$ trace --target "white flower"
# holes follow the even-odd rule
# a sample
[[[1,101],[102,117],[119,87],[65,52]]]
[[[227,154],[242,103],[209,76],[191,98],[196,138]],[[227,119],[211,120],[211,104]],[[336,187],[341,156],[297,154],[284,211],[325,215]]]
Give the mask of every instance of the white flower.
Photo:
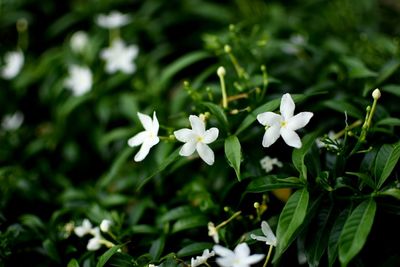
[[[215,252],[213,251],[209,252],[209,251],[207,248],[205,251],[204,249],[202,256],[198,256],[194,259],[195,258],[191,258],[191,267],[196,267],[206,263],[209,258],[215,256]]]
[[[264,256],[263,254],[258,254],[250,255],[250,250],[247,243],[239,243],[233,251],[219,245],[214,245],[213,249],[217,255],[222,256],[216,259],[217,264],[222,267],[248,267],[252,264],[259,262]]]
[[[158,266],[153,264],[149,264],[148,267],[158,267]]]
[[[214,241],[214,242],[218,244],[219,242],[219,236],[218,231],[213,222],[209,222],[208,225],[208,236],[212,237]]]
[[[84,219],[81,226],[75,227],[74,231],[77,236],[81,237],[87,234],[92,233],[93,230],[91,222],[87,219]]]
[[[93,235],[93,239],[92,237],[88,242],[87,247],[87,249],[91,251],[98,250],[101,246],[103,242],[103,239],[100,233],[100,231],[98,227],[96,227],[92,229],[90,233]]]
[[[134,160],[138,162],[143,160],[146,157],[150,150],[150,148],[159,143],[158,131],[159,129],[159,123],[156,116],[156,112],[154,110],[153,115],[153,121],[150,116],[143,114],[138,112],[138,116],[145,130],[145,131],[140,132],[128,140],[128,145],[131,147],[135,147],[141,145],[139,152],[135,155]]]
[[[135,45],[126,46],[123,40],[117,39],[112,42],[111,46],[102,50],[100,54],[101,59],[106,61],[105,71],[110,74],[114,73],[120,70],[124,73],[129,74],[135,73],[136,68],[136,64],[132,61],[137,57],[139,48]]]
[[[336,138],[336,135],[334,131],[329,131],[327,136],[330,140],[335,141],[333,142],[329,142],[328,144],[322,141],[323,140],[327,137],[324,136],[325,137],[320,137],[315,140],[317,141],[315,141],[318,148],[325,148],[323,147],[334,149],[338,149],[338,144],[342,143],[341,142],[341,140]]]
[[[131,21],[130,16],[128,15],[123,14],[118,11],[111,11],[108,15],[102,14],[98,15],[96,18],[96,22],[100,27],[108,29],[113,29],[121,27],[127,24]]]
[[[266,130],[263,139],[262,144],[264,147],[268,147],[272,145],[281,135],[287,145],[297,148],[300,148],[302,145],[301,141],[299,137],[295,131],[307,125],[309,121],[314,114],[310,112],[302,112],[294,116],[295,105],[289,93],[283,95],[281,99],[280,110],[281,115],[271,112],[265,112],[258,115],[257,119],[261,124],[265,126]]]
[[[100,225],[100,230],[103,232],[108,232],[112,223],[110,220],[104,219],[103,219]]]
[[[268,156],[265,156],[264,158],[260,160],[260,164],[263,169],[268,173],[273,170],[274,166],[274,165],[280,168],[283,166],[282,162],[281,162],[276,158],[272,158]]]
[[[71,48],[75,53],[79,53],[83,52],[88,43],[88,36],[86,32],[82,31],[77,31],[71,36],[70,43]]]
[[[23,66],[24,62],[24,56],[22,52],[23,51],[13,51],[5,54],[4,62],[5,60],[5,66],[2,67],[1,72],[1,76],[5,79],[11,79],[18,75]]]
[[[15,130],[19,128],[22,124],[24,120],[24,116],[22,112],[18,111],[16,113],[10,114],[5,115],[1,123],[2,130],[3,129],[9,131]]]
[[[73,95],[78,96],[82,95],[89,91],[91,89],[92,85],[92,73],[90,69],[86,67],[82,67],[77,65],[73,65],[69,66],[69,75],[67,79],[65,81],[65,86],[71,90]]]
[[[185,143],[182,147],[179,153],[182,156],[188,156],[192,155],[196,150],[199,155],[208,165],[212,165],[214,162],[214,152],[210,149],[208,145],[216,140],[220,131],[215,127],[205,130],[205,123],[198,116],[192,115],[188,117],[192,128],[193,129],[181,129],[174,132],[174,134],[177,140]]]
[[[257,236],[253,234],[250,235],[251,238],[256,240],[264,242],[268,245],[272,246],[276,246],[277,245],[277,241],[276,237],[272,231],[269,225],[266,221],[262,221],[261,227],[262,233],[263,231],[264,236]]]

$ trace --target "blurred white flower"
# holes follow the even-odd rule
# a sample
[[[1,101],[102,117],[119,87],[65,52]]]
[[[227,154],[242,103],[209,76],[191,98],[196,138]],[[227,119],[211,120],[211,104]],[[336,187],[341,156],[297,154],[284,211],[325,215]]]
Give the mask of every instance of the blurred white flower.
[[[103,219],[100,225],[100,230],[103,232],[108,232],[112,223],[111,221],[107,219]]]
[[[205,130],[205,123],[198,116],[192,115],[189,118],[192,129],[185,128],[174,132],[174,134],[177,140],[185,143],[182,147],[179,153],[182,156],[188,156],[192,155],[196,150],[202,160],[203,159],[208,165],[212,165],[214,162],[214,153],[208,145],[216,140],[220,131],[215,127]]]
[[[208,225],[208,235],[213,238],[214,242],[218,244],[219,242],[219,236],[218,231],[213,222],[209,222]]]
[[[2,130],[3,129],[7,131],[10,131],[18,129],[22,124],[24,120],[24,116],[22,112],[18,111],[14,112],[16,113],[5,115],[1,123]]]
[[[18,75],[23,66],[24,62],[24,56],[22,52],[23,51],[17,51],[7,52],[4,58],[5,64],[6,65],[2,67],[1,72],[1,76],[5,79],[11,79]]]
[[[86,67],[82,67],[77,65],[73,65],[69,66],[69,75],[67,79],[65,81],[65,86],[71,90],[73,95],[78,96],[82,95],[89,91],[91,89],[92,85],[92,73],[90,69]]]
[[[148,267],[158,267],[158,266],[153,264],[149,264]]]
[[[335,142],[329,142],[328,144],[322,141],[326,137],[320,137],[315,140],[317,141],[315,141],[318,148],[324,148],[324,147],[332,149],[338,149],[338,144],[342,143],[341,142],[341,140],[336,138],[336,135],[334,131],[329,131],[327,137],[331,140]]]
[[[85,219],[82,221],[82,225],[80,226],[75,227],[74,231],[77,236],[81,237],[92,232],[93,229],[92,226],[91,222],[87,219]]]
[[[272,231],[269,225],[266,221],[262,221],[261,227],[262,233],[263,231],[264,236],[257,236],[253,234],[250,235],[251,238],[260,241],[264,242],[268,245],[277,247],[276,246],[277,244],[277,240],[276,237]]]
[[[108,15],[102,14],[98,15],[96,18],[96,22],[100,27],[108,29],[113,29],[121,27],[129,23],[131,20],[130,16],[128,15],[123,14],[118,11],[111,11]]]
[[[294,116],[295,104],[290,94],[287,93],[282,96],[281,100],[280,109],[280,115],[272,112],[265,112],[258,115],[257,119],[261,124],[265,126],[266,130],[263,138],[262,145],[265,147],[270,147],[281,135],[287,145],[297,148],[300,148],[302,145],[300,138],[295,131],[307,125],[313,115],[313,112],[302,112]]]
[[[250,255],[250,249],[246,243],[239,243],[233,251],[219,245],[215,245],[213,248],[216,254],[220,256],[220,257],[216,259],[217,264],[222,267],[248,267],[252,264],[259,262],[264,256],[263,254],[258,254]]]
[[[126,46],[123,40],[119,39],[115,39],[112,43],[110,47],[106,48],[101,51],[100,56],[106,63],[105,69],[107,73],[111,74],[116,72],[120,70],[122,72],[127,74],[131,74],[135,72],[136,68],[134,61],[138,54],[139,48],[135,45]]]
[[[263,169],[268,173],[272,171],[275,165],[276,166],[280,168],[283,166],[282,162],[281,162],[276,158],[272,158],[268,156],[265,156],[264,158],[260,160],[260,164],[262,168]]]
[[[191,267],[196,267],[206,263],[209,258],[215,256],[215,252],[213,251],[210,252],[207,248],[205,251],[204,249],[202,256],[198,256],[195,258],[191,258]]]
[[[138,116],[145,130],[145,131],[140,132],[128,140],[128,145],[131,147],[135,147],[141,145],[139,152],[135,155],[134,160],[138,162],[143,160],[147,155],[153,146],[159,143],[158,131],[159,129],[159,123],[156,116],[156,112],[154,110],[153,115],[153,121],[150,116],[143,114],[138,112]]]
[[[96,227],[91,230],[91,233],[93,236],[94,237],[89,240],[87,245],[87,249],[91,251],[98,250],[101,246],[103,242],[103,239],[100,233],[100,231],[98,227]]]
[[[77,31],[71,36],[70,43],[71,49],[76,53],[82,53],[85,49],[86,45],[87,46],[89,38],[88,37],[87,33],[83,31]]]

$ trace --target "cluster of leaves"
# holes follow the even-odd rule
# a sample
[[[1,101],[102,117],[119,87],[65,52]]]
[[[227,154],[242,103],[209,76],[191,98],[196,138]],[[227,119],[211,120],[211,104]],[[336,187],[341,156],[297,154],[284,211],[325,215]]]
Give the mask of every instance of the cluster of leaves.
[[[352,4],[345,0],[337,0],[326,3],[311,0],[295,2],[286,6],[278,1],[237,1],[218,4],[208,1],[96,1],[61,3],[48,0],[39,6],[22,0],[1,2],[1,34],[7,39],[1,53],[13,49],[18,38],[13,24],[23,16],[28,22],[28,35],[24,35],[26,61],[21,73],[11,81],[1,80],[1,115],[21,110],[25,120],[18,130],[0,132],[0,265],[40,265],[99,266],[146,266],[150,263],[174,266],[187,264],[190,258],[213,246],[212,238],[207,235],[207,222],[224,222],[239,211],[240,215],[218,230],[221,244],[230,247],[245,241],[257,252],[266,253],[265,245],[251,240],[250,234],[259,232],[260,220],[267,220],[276,233],[278,242],[272,263],[278,266],[294,266],[307,263],[311,266],[346,266],[351,262],[361,266],[398,266],[400,261],[397,249],[400,191],[398,164],[400,155],[399,128],[400,67],[399,24],[395,22],[400,12],[395,2],[368,0]],[[221,134],[213,145],[216,161],[209,167],[196,157],[178,157],[180,146],[171,140],[158,144],[142,163],[132,161],[135,150],[127,146],[127,139],[142,129],[136,112],[150,114],[157,109],[162,135],[169,136],[176,130],[187,126],[188,114],[206,114],[208,124],[218,128]],[[140,47],[136,74],[107,75],[99,55],[100,48],[107,46],[108,32],[95,26],[94,16],[107,12],[117,9],[132,16],[132,23],[120,30],[124,39]],[[289,148],[282,140],[264,149],[260,143],[265,130],[255,119],[259,113],[278,110],[281,96],[285,93],[292,94],[297,110],[313,111],[314,115],[309,125],[300,131],[303,145],[300,149]],[[104,218],[114,222],[107,238],[117,245],[107,250],[86,251],[87,239],[78,237],[65,227],[71,221],[78,226],[85,217],[98,225]],[[94,72],[94,85],[89,93],[79,97],[72,96],[63,86],[68,64],[83,60]],[[75,56],[69,49],[69,36],[78,29],[88,31],[91,45],[83,59]],[[266,155],[279,158],[283,165],[266,174],[259,162]],[[220,65],[226,68],[227,105],[221,104],[221,86],[216,71]],[[373,103],[370,95],[377,86],[383,92],[374,112],[364,110]],[[330,131],[336,132],[337,138],[322,137],[322,149],[316,141]]]

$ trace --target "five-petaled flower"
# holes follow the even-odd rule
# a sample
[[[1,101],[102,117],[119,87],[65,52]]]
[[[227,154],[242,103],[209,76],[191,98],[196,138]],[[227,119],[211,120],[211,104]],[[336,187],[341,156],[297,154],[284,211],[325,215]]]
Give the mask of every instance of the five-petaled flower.
[[[302,112],[294,116],[295,104],[290,94],[287,93],[282,96],[281,100],[280,109],[280,115],[272,112],[265,112],[258,115],[257,119],[260,123],[266,127],[266,131],[263,138],[262,144],[264,147],[268,147],[272,145],[281,135],[287,145],[297,148],[300,148],[302,145],[300,138],[295,131],[307,125],[314,113],[308,112]]]
[[[261,227],[262,233],[265,235],[263,236],[257,236],[253,234],[250,235],[251,238],[256,240],[264,242],[268,245],[272,246],[276,246],[277,244],[277,239],[273,232],[272,231],[269,225],[266,221],[262,221]]]
[[[65,81],[65,86],[72,91],[72,95],[79,96],[84,94],[90,90],[92,86],[92,73],[90,69],[89,68],[76,65],[72,65],[70,66],[69,67],[69,75],[67,79]]]
[[[258,254],[250,255],[250,249],[246,243],[239,243],[233,251],[219,245],[215,245],[213,248],[216,254],[220,256],[220,257],[216,259],[217,264],[222,267],[248,267],[252,264],[259,262],[264,256],[263,254]]]
[[[119,39],[115,39],[111,44],[111,46],[102,50],[100,54],[101,59],[106,61],[105,71],[110,74],[120,71],[126,74],[130,74],[134,73],[136,69],[136,65],[133,61],[138,55],[139,48],[135,45],[126,46],[123,40]]]
[[[141,145],[139,152],[135,155],[134,159],[136,162],[141,161],[146,157],[150,150],[153,146],[159,143],[158,131],[159,129],[159,123],[156,116],[156,112],[154,110],[153,115],[153,119],[149,116],[138,112],[138,116],[145,130],[139,133],[132,137],[128,141],[128,145],[131,147],[135,147]]]
[[[206,130],[204,121],[199,118],[199,117],[194,115],[190,115],[189,119],[192,129],[185,128],[174,132],[174,134],[177,140],[185,143],[182,147],[179,153],[182,156],[188,156],[192,155],[196,150],[202,160],[203,159],[208,165],[212,165],[214,162],[214,153],[208,145],[213,142],[217,139],[219,133],[218,129],[214,127]]]

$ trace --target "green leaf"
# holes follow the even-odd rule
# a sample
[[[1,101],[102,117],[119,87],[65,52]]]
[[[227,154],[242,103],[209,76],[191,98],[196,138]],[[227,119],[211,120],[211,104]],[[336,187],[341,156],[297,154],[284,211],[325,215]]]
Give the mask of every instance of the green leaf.
[[[376,189],[376,186],[373,180],[370,175],[366,174],[367,173],[353,172],[346,172],[346,174],[353,175],[359,178],[367,185],[373,189]]]
[[[378,121],[375,125],[378,126],[386,125],[389,126],[400,126],[400,119],[398,118],[389,117]]]
[[[328,244],[328,265],[331,267],[333,266],[336,260],[338,253],[338,244],[341,232],[346,221],[350,214],[350,210],[351,209],[347,208],[340,213],[335,222],[330,232]]]
[[[387,92],[395,95],[396,96],[400,97],[400,85],[389,84],[391,85],[386,85],[381,88],[381,89],[383,92]]]
[[[240,174],[241,154],[241,146],[237,136],[233,135],[225,139],[225,145],[224,143],[225,153],[226,157],[230,165],[235,171],[237,177],[240,182]]]
[[[333,208],[334,207],[330,206],[320,210],[317,216],[317,222],[314,229],[313,227],[310,233],[307,237],[307,244],[308,244],[306,252],[309,266],[319,266],[320,260],[325,251],[327,247],[329,236],[330,224]]]
[[[164,222],[166,222],[179,219],[182,218],[186,218],[192,216],[196,214],[198,215],[199,213],[199,211],[190,206],[180,206],[169,211],[161,217],[161,221]]]
[[[180,258],[186,257],[190,256],[201,255],[204,250],[206,249],[210,249],[213,247],[213,243],[205,242],[201,242],[197,243],[193,243],[185,247],[184,247],[177,252],[177,256]]]
[[[206,226],[208,222],[207,218],[202,215],[196,215],[198,216],[187,217],[189,218],[184,218],[177,220],[174,224],[172,228],[172,233],[174,233],[185,230],[201,227],[206,227]]]
[[[299,171],[301,180],[302,179],[307,179],[307,169],[305,164],[304,163],[304,159],[306,155],[311,148],[319,134],[318,130],[317,132],[310,133],[306,135],[302,138],[302,144],[301,148],[298,149],[294,149],[292,153],[292,161],[296,169]]]
[[[400,200],[400,189],[396,188],[390,188],[388,189],[387,189],[383,191],[378,193],[378,195],[391,196],[396,198],[396,199]]]
[[[119,249],[124,245],[122,243],[121,245],[117,245],[112,247],[106,251],[103,255],[101,255],[97,264],[96,267],[103,267],[112,256],[117,253]]]
[[[385,64],[380,71],[377,78],[376,85],[378,85],[380,84],[388,78],[399,68],[400,64],[400,62],[397,60],[391,60]]]
[[[172,77],[180,71],[189,66],[195,63],[208,57],[210,57],[210,54],[206,52],[202,51],[196,51],[191,53],[190,53],[183,56],[164,68],[164,70],[162,73],[158,83],[157,91],[167,87],[168,84]]]
[[[360,252],[364,245],[367,239],[369,233],[372,227],[376,210],[376,203],[372,198],[364,201],[359,205],[357,206],[346,221],[339,239],[339,259],[342,266],[347,266],[350,261]]]
[[[46,252],[47,255],[53,260],[57,262],[61,262],[59,254],[55,245],[50,239],[46,239],[43,243],[43,247]]]
[[[153,242],[152,241],[152,245],[150,248],[149,253],[152,257],[153,260],[155,260],[159,259],[162,254],[163,251],[165,246],[166,238],[163,234],[162,236],[158,238],[158,239]]]
[[[308,190],[304,188],[295,192],[289,199],[282,211],[279,217],[278,225],[277,230],[277,238],[278,242],[274,259],[274,262],[281,257],[284,252],[289,246],[291,241],[293,241],[293,237],[297,230],[301,225],[304,221],[307,210],[309,199],[309,195]]]
[[[225,113],[223,109],[219,106],[213,103],[209,102],[202,102],[201,104],[208,108],[211,112],[216,118],[224,130],[227,132],[229,131],[229,127],[227,118]]]
[[[282,188],[301,188],[305,185],[297,177],[279,178],[278,179],[276,175],[267,175],[269,176],[264,176],[253,179],[253,180],[248,184],[246,192],[256,193],[260,193]]]
[[[349,77],[354,79],[357,78],[362,78],[373,77],[377,76],[377,73],[372,71],[366,67],[362,61],[357,58],[354,58],[346,57],[342,59],[342,61],[347,68],[348,73]]]
[[[392,172],[396,165],[400,157],[400,140],[396,143],[391,145],[385,144],[381,147],[378,153],[376,158],[374,171],[375,177],[378,181],[377,185],[377,189],[381,188],[381,187]]]
[[[141,182],[137,188],[136,190],[138,191],[153,177],[162,171],[171,164],[175,162],[179,157],[179,154],[180,148],[177,149],[169,155],[167,157],[156,169],[153,173],[148,176],[143,180]]]
[[[336,99],[332,100],[328,100],[323,102],[323,105],[331,109],[339,112],[342,113],[346,112],[349,116],[354,117],[352,118],[362,119],[364,115],[362,111],[361,111],[356,107],[352,104],[341,99]]]
[[[72,259],[68,262],[68,263],[67,267],[80,267],[78,261],[74,258]]]

